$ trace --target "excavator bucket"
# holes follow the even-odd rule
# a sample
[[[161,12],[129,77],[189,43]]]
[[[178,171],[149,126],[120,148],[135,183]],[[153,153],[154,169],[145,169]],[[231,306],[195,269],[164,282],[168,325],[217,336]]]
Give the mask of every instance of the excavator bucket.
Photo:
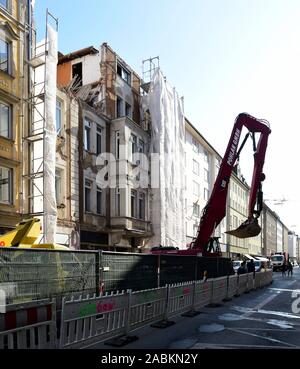
[[[232,235],[239,238],[247,238],[254,237],[260,234],[261,230],[261,227],[259,226],[257,218],[253,219],[248,219],[243,223],[236,229],[225,232],[226,233],[230,235]]]

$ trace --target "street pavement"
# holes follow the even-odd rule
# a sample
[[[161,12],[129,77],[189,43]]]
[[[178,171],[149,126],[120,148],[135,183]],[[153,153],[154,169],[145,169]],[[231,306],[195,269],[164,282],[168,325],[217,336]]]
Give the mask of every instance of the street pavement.
[[[273,273],[273,283],[268,286],[234,298],[218,307],[206,307],[201,309],[201,314],[191,318],[179,316],[174,318],[175,324],[165,329],[146,327],[139,329],[132,333],[140,338],[138,340],[122,347],[122,349],[200,349],[252,348],[300,348],[300,268],[295,268],[293,277],[282,277],[280,272]],[[113,349],[115,348],[101,343],[89,348],[104,349]]]

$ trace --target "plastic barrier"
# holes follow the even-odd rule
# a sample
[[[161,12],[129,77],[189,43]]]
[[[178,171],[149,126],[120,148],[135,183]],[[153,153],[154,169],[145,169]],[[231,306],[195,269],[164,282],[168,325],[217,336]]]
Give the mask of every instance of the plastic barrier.
[[[131,293],[130,310],[130,317],[129,330],[133,330],[143,326],[159,320],[163,320],[165,317],[167,302],[168,290],[167,286],[162,288],[152,289],[148,290],[133,292]]]
[[[81,348],[110,339],[109,345],[120,346],[138,338],[129,335],[132,331],[152,323],[152,326],[163,328],[167,327],[169,323],[175,324],[167,319],[184,312],[186,316],[193,316],[193,313],[198,313],[195,308],[200,308],[212,303],[218,303],[227,297],[243,293],[255,286],[260,285],[262,280],[266,283],[272,279],[272,273],[256,273],[256,279],[253,281],[253,273],[236,276],[221,277],[204,281],[187,282],[154,289],[133,292],[129,290],[121,293],[89,298],[63,300],[61,327],[60,348]]]
[[[63,300],[61,326],[60,348],[76,348],[85,345],[101,341],[105,339],[120,335],[126,333],[126,325],[129,319],[128,298],[128,293],[122,293],[119,294],[99,297],[88,298],[76,300],[72,299],[68,301],[64,298]]]
[[[254,288],[257,289],[261,287],[262,273],[263,272],[257,272],[256,271],[255,276]]]
[[[212,284],[212,289],[211,302],[212,304],[219,303],[224,299],[225,299],[227,292],[227,277],[221,277],[213,279]]]
[[[191,309],[193,305],[194,286],[194,282],[187,282],[174,285],[170,285],[168,299],[167,309],[167,313],[168,317],[181,313],[185,312]]]
[[[239,295],[246,292],[248,283],[248,274],[242,274],[238,276],[238,282],[237,295]]]
[[[254,289],[255,277],[255,275],[251,272],[252,273],[248,273],[248,278],[246,292],[249,292]]]
[[[232,275],[228,276],[228,282],[227,293],[226,297],[227,299],[231,299],[232,297],[236,295],[238,287],[238,276],[236,275]]]
[[[195,290],[194,303],[196,307],[203,307],[209,304],[211,300],[212,292],[212,288],[213,280],[211,279],[206,280],[208,281],[196,281],[195,286]]]
[[[21,304],[7,305],[7,313],[0,313],[0,349],[45,349],[56,348],[56,307],[55,300],[45,300],[27,304]]]

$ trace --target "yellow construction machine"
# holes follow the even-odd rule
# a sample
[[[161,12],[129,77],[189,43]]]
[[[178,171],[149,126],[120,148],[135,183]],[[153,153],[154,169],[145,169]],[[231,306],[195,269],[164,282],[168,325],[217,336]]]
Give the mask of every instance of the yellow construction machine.
[[[10,231],[0,236],[0,247],[14,247],[26,249],[26,248],[37,249],[65,250],[69,250],[69,248],[65,246],[56,244],[51,244],[35,243],[39,240],[41,228],[40,219],[36,218],[30,218],[32,219],[25,220],[19,223],[15,230]]]

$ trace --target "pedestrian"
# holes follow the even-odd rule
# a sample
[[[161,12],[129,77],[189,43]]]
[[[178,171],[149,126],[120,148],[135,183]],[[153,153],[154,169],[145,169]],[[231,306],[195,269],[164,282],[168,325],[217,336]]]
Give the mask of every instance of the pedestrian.
[[[292,275],[291,276],[292,278],[293,274],[293,266],[290,260],[288,263],[287,269],[288,271],[288,276]]]
[[[253,259],[251,259],[250,262],[247,263],[248,273],[253,273],[253,279],[255,276],[255,265]]]
[[[282,266],[282,277],[285,277],[286,275],[286,269],[287,267],[285,261]]]

